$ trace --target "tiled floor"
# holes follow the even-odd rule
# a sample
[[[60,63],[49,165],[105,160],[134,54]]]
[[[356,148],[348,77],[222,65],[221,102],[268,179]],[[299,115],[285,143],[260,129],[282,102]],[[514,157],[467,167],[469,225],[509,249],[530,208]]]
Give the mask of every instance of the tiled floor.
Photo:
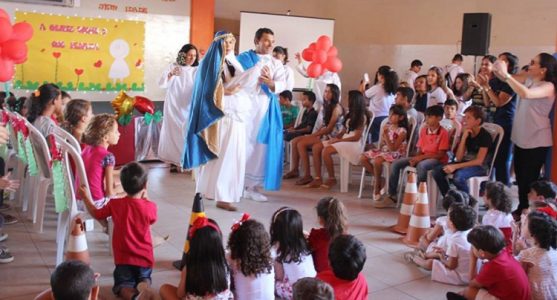
[[[349,233],[356,235],[367,247],[367,261],[363,271],[368,281],[371,299],[445,299],[446,291],[459,291],[458,287],[431,282],[428,273],[406,263],[401,254],[409,250],[401,241],[401,236],[390,232],[388,227],[396,222],[398,212],[394,209],[379,210],[372,207],[370,199],[358,199],[355,175],[349,193],[340,194],[338,187],[331,192],[320,190],[309,190],[294,186],[292,180],[284,181],[282,191],[267,193],[270,201],[266,203],[244,201],[239,204],[239,211],[232,213],[216,209],[213,202],[205,201],[205,210],[208,216],[217,220],[221,228],[229,228],[234,220],[239,218],[244,210],[267,226],[274,211],[282,206],[291,206],[299,210],[303,216],[305,229],[318,226],[314,206],[320,197],[331,195],[341,199],[347,208],[350,224]],[[39,292],[49,286],[49,277],[55,265],[55,235],[56,217],[53,207],[47,207],[44,232],[40,234],[35,232],[32,224],[28,221],[6,226],[5,230],[9,235],[9,239],[0,245],[8,247],[15,257],[14,262],[7,264],[0,264],[0,299],[32,299]],[[153,274],[153,284],[156,289],[163,283],[178,284],[179,272],[172,268],[171,262],[181,257],[194,191],[194,183],[188,174],[170,174],[163,164],[147,164],[150,169],[148,188],[150,198],[157,203],[159,220],[153,227],[154,234],[162,236],[170,235],[170,239],[155,249],[156,264]],[[115,299],[111,292],[113,264],[112,257],[108,255],[107,235],[103,234],[98,225],[93,232],[88,232],[87,237],[93,269],[101,274],[102,299]],[[25,219],[20,213],[20,221]],[[227,238],[228,230],[223,231]]]

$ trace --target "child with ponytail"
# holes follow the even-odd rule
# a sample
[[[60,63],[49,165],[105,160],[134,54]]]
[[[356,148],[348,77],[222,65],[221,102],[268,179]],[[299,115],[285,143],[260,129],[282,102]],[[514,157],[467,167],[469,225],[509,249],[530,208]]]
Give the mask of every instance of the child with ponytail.
[[[319,200],[316,209],[319,221],[322,228],[313,228],[309,234],[308,241],[311,250],[315,268],[318,273],[330,269],[328,258],[328,251],[330,242],[339,235],[347,233],[347,219],[343,203],[339,200],[333,197],[326,197]]]

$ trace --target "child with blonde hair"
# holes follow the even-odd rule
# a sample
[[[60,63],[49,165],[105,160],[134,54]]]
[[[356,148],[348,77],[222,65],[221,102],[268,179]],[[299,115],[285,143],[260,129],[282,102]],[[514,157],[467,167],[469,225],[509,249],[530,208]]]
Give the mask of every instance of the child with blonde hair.
[[[82,136],[93,116],[93,113],[91,104],[89,101],[80,99],[74,99],[70,100],[64,108],[64,114],[62,126],[65,130],[72,134],[81,145],[83,148],[82,140]]]
[[[319,223],[322,227],[320,228],[312,228],[308,237],[308,241],[312,254],[314,265],[317,272],[325,271],[330,269],[328,257],[328,251],[330,242],[336,237],[347,232],[347,219],[344,205],[341,201],[333,197],[326,197],[319,200],[316,209],[318,217]]]
[[[114,174],[115,158],[113,154],[107,150],[109,146],[117,144],[120,135],[117,122],[113,115],[105,114],[100,114],[93,117],[86,129],[83,136],[83,142],[88,145],[82,151],[82,156],[92,197],[97,208],[104,206],[112,197],[116,196],[116,185],[114,181]]]

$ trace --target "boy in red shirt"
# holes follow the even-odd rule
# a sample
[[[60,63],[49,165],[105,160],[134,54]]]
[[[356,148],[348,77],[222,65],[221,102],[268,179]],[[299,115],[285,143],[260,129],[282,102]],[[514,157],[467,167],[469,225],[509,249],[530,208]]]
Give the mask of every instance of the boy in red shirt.
[[[390,175],[388,192],[382,196],[382,198],[374,203],[375,208],[395,207],[397,201],[396,196],[399,183],[399,175],[402,170],[408,166],[416,167],[418,183],[427,181],[427,172],[440,165],[446,164],[448,160],[447,153],[449,149],[449,136],[447,130],[440,126],[440,122],[443,118],[444,112],[442,107],[436,105],[427,108],[425,114],[425,125],[420,129],[418,141],[416,146],[420,149],[416,155],[412,157],[398,159],[392,162]]]
[[[141,283],[142,288],[146,285],[150,286],[152,269],[154,265],[154,259],[150,227],[157,219],[157,208],[155,203],[145,199],[148,175],[144,168],[137,162],[130,162],[122,168],[120,175],[122,186],[127,195],[118,199],[112,199],[103,208],[96,208],[92,200],[87,198],[84,185],[80,188],[83,200],[88,210],[96,219],[101,220],[112,217],[114,225],[112,244],[115,264],[113,293],[124,299],[136,299],[140,293],[137,287]]]
[[[530,287],[527,275],[519,263],[505,249],[506,245],[504,237],[500,230],[490,225],[475,227],[468,235],[467,239],[472,245],[471,268],[471,280],[468,287],[460,294],[466,299],[495,299],[494,297],[501,300],[527,300],[531,299]],[[476,275],[477,268],[476,264],[478,258],[487,261]],[[448,293],[448,299],[458,299],[454,293]]]
[[[366,260],[366,251],[364,245],[352,235],[340,235],[333,240],[329,247],[329,262],[332,269],[320,272],[316,277],[332,286],[335,294],[335,299],[340,300],[362,300],[368,298],[368,288],[366,279],[361,272]]]

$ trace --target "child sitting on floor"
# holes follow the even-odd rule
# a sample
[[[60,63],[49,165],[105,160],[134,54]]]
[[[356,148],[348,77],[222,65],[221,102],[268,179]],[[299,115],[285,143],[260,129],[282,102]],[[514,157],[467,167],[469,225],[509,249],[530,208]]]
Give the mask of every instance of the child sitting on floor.
[[[340,200],[332,197],[327,197],[320,199],[316,207],[319,224],[323,227],[319,228],[312,228],[308,237],[308,241],[311,251],[316,272],[321,272],[330,269],[328,257],[328,253],[330,241],[337,237],[339,235],[347,233],[347,219],[344,206]]]
[[[446,249],[439,247],[435,247],[432,253],[426,253],[429,257],[414,256],[413,262],[423,268],[432,271],[432,280],[444,283],[456,285],[466,285],[469,281],[470,250],[471,246],[467,239],[467,235],[473,227],[477,216],[475,211],[472,207],[463,204],[453,203],[449,210],[449,215],[448,226],[453,233],[447,234],[446,243]]]
[[[231,270],[234,289],[234,298],[239,299],[251,299],[274,300],[275,277],[271,252],[270,238],[264,227],[260,222],[249,219],[249,215],[244,214],[241,220],[235,223],[232,227],[228,242],[229,253],[227,259]]]
[[[307,277],[298,280],[293,286],[293,300],[334,300],[334,291],[330,285],[316,278]]]
[[[490,225],[500,229],[504,235],[507,246],[506,248],[512,256],[512,227],[513,219],[511,214],[512,210],[512,200],[507,187],[502,182],[489,182],[486,184],[485,195],[485,203],[488,209],[482,219],[482,225]]]
[[[470,282],[467,288],[459,294],[450,292],[446,294],[448,299],[466,299],[470,300],[477,299],[523,300],[531,300],[531,294],[527,275],[519,264],[505,249],[506,246],[504,237],[500,230],[490,225],[483,225],[475,228],[469,233],[467,239],[472,245],[472,251],[470,269]],[[483,265],[480,271],[477,272],[477,259],[488,260]]]
[[[85,185],[80,188],[82,198],[90,214],[100,221],[112,216],[114,227],[112,241],[115,267],[113,293],[124,299],[135,299],[140,293],[136,286],[141,283],[150,287],[152,269],[154,265],[154,259],[150,227],[157,221],[157,205],[145,198],[148,173],[138,162],[131,162],[123,167],[120,176],[123,188],[127,195],[123,198],[113,199],[100,209],[87,195]]]
[[[557,299],[557,224],[553,219],[543,212],[535,211],[528,214],[528,234],[533,238],[534,246],[521,251],[518,258],[522,265],[528,277],[532,294],[532,299]]]
[[[270,229],[271,243],[274,260],[275,278],[275,294],[282,299],[292,299],[292,285],[301,278],[306,277],[314,277],[316,273],[308,243],[304,237],[302,217],[298,211],[289,207],[282,207],[273,214]]]
[[[354,300],[367,299],[368,295],[368,287],[367,282],[364,276],[361,272],[364,266],[366,259],[366,250],[364,246],[358,239],[351,235],[339,235],[331,243],[329,249],[329,260],[332,270],[327,270],[317,274],[317,278],[331,285],[334,291],[335,299],[340,300]]]

